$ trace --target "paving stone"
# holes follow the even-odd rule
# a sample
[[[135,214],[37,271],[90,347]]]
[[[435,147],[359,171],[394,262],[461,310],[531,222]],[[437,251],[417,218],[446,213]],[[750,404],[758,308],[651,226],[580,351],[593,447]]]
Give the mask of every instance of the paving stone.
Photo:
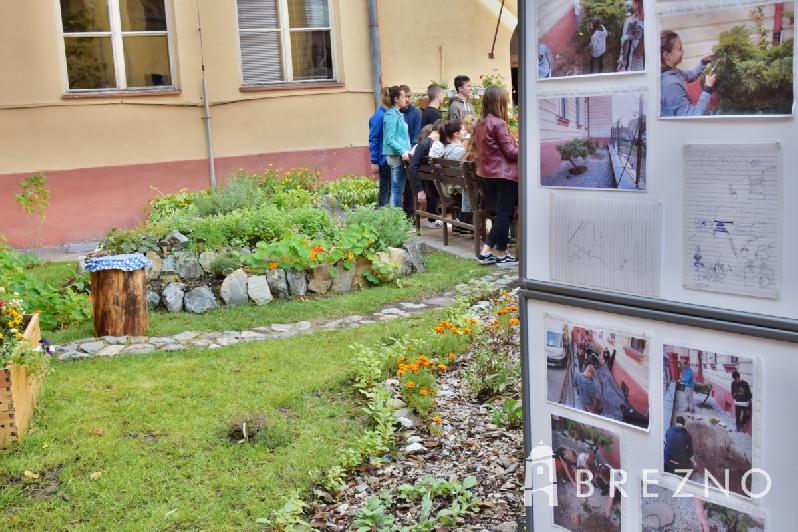
[[[106,346],[106,342],[96,341],[88,342],[79,345],[79,349],[84,352],[91,354],[98,352]]]
[[[379,320],[384,321],[386,321],[400,318],[402,316],[396,315],[384,315],[379,317]]]
[[[264,334],[252,331],[242,331],[241,336],[242,341],[253,341],[262,340],[268,338]]]
[[[189,345],[197,347],[206,347],[210,346],[213,342],[211,340],[203,339],[195,339],[197,340],[192,340],[188,342]]]
[[[224,331],[223,336],[236,338],[240,337],[241,332],[239,331],[235,331],[227,330],[229,331]]]
[[[224,333],[214,332],[209,332],[207,333],[201,333],[199,336],[200,339],[214,340],[224,335],[222,334]]]
[[[276,323],[278,324],[273,324],[270,326],[272,331],[277,332],[286,332],[290,331],[294,328],[294,324],[282,324]]]
[[[426,304],[422,303],[405,302],[401,302],[400,304],[403,308],[416,310],[419,309],[426,308],[427,306]]]
[[[182,332],[174,335],[173,337],[176,341],[181,343],[186,342],[195,338],[199,335],[199,333],[190,331],[185,331],[187,332]],[[216,333],[205,333],[208,334],[218,334]]]
[[[133,336],[128,338],[128,342],[132,344],[136,344],[147,343],[149,342],[149,337],[145,336]]]
[[[115,356],[125,349],[125,345],[107,345],[107,346],[98,351],[93,355],[96,357],[111,357]]]
[[[224,336],[226,337],[221,337],[216,340],[217,345],[225,346],[234,345],[240,343],[240,339],[232,337],[228,337]]]
[[[407,312],[397,308],[393,307],[389,307],[383,309],[376,314],[380,314],[385,315],[408,316]]]
[[[370,320],[363,320],[359,322],[361,323],[359,324],[363,325],[372,324],[376,323],[376,321]]]
[[[221,347],[219,344],[215,344],[215,343],[208,346],[208,349],[217,349]]]
[[[308,321],[301,321],[299,322],[298,322],[294,325],[293,330],[300,332],[309,331],[312,327],[312,323]]]
[[[436,296],[431,298],[430,298],[423,301],[425,304],[438,307],[447,306],[454,302],[454,298],[450,296]]]
[[[156,347],[151,344],[147,343],[142,343],[140,344],[134,344],[129,346],[124,349],[121,353],[127,355],[146,354],[155,351]]]
[[[164,345],[169,344],[174,342],[173,338],[169,337],[151,337],[148,343],[150,343],[157,346],[160,345]]]
[[[186,347],[180,344],[176,344],[172,343],[174,344],[169,344],[161,348],[161,350],[167,352],[171,352],[184,350],[188,349]]]
[[[119,345],[127,343],[128,337],[126,336],[105,336],[101,339],[110,344]]]
[[[81,353],[77,351],[72,349],[67,350],[63,351],[56,357],[60,361],[64,361],[77,360],[85,358],[89,358],[92,356],[85,353]]]

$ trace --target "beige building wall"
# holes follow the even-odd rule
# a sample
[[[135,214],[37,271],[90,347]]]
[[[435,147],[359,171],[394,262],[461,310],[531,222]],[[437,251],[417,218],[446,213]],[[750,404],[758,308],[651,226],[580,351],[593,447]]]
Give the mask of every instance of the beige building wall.
[[[613,119],[613,96],[594,96],[589,98],[588,102],[589,114],[589,125],[588,129],[590,137],[603,138],[609,138],[611,134],[611,130]]]
[[[568,141],[589,136],[586,124],[588,119],[586,98],[580,96],[582,112],[582,120],[579,126],[575,121],[576,111],[576,98],[570,97],[566,99],[566,118],[559,116],[559,102],[557,98],[546,98],[539,101],[540,105],[541,143]]]

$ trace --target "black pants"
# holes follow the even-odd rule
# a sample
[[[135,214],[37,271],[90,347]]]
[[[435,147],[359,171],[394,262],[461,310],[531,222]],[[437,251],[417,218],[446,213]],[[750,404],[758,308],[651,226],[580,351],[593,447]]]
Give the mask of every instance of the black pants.
[[[735,405],[736,428],[740,431],[744,430],[748,420],[748,406],[741,406]]]
[[[509,230],[518,198],[518,183],[514,181],[503,179],[486,178],[481,180],[487,203],[487,207],[496,213],[491,229],[486,239],[486,245],[497,251],[506,251],[508,242]]]
[[[591,56],[590,61],[590,73],[594,73],[594,66],[597,66],[599,68],[595,71],[598,73],[603,73],[603,60],[604,54],[600,55],[602,56],[596,57]]]
[[[390,168],[387,164],[379,165],[379,183],[378,206],[385,206],[390,203],[391,185],[391,173]]]
[[[427,201],[426,211],[432,213],[438,214],[438,206],[439,198],[437,189],[435,186],[434,182],[425,180],[421,182],[425,193]],[[429,221],[433,221],[431,218]]]

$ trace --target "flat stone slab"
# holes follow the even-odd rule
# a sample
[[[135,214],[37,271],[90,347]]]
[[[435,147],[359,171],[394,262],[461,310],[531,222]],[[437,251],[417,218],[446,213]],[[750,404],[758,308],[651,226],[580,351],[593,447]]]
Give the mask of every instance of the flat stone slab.
[[[94,356],[99,357],[111,357],[115,356],[125,349],[124,345],[113,344],[105,347],[95,353],[94,352]]]
[[[167,352],[171,352],[184,350],[188,349],[186,347],[180,344],[176,344],[172,344],[166,345],[161,348],[161,350]]]
[[[181,333],[175,334],[172,338],[178,342],[183,343],[193,339],[197,337],[200,333],[190,331],[186,331]],[[214,334],[212,333],[205,333],[208,334]]]
[[[404,308],[414,310],[422,309],[427,307],[427,305],[423,303],[403,302],[402,301],[399,305]]]
[[[81,351],[91,354],[97,353],[107,345],[103,342],[96,341],[94,342],[87,342],[82,344],[81,343],[79,347]]]
[[[142,343],[140,344],[134,344],[127,347],[120,354],[132,355],[137,354],[145,354],[150,353],[156,350],[156,348],[154,345],[147,343]]]

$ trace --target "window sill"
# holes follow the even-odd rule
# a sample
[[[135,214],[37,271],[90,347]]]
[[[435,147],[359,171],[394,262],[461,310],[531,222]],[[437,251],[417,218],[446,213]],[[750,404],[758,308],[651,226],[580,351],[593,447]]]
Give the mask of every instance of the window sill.
[[[324,81],[322,82],[292,83],[287,83],[268,85],[244,85],[240,87],[240,91],[245,93],[258,92],[268,92],[292,90],[319,89],[344,88],[344,83],[335,81]]]
[[[557,123],[560,125],[570,125],[570,120],[562,117],[557,117]]]
[[[64,100],[91,99],[104,98],[120,98],[156,96],[176,96],[181,94],[181,90],[176,88],[165,88],[163,89],[131,90],[90,91],[82,92],[68,92],[60,97]]]

